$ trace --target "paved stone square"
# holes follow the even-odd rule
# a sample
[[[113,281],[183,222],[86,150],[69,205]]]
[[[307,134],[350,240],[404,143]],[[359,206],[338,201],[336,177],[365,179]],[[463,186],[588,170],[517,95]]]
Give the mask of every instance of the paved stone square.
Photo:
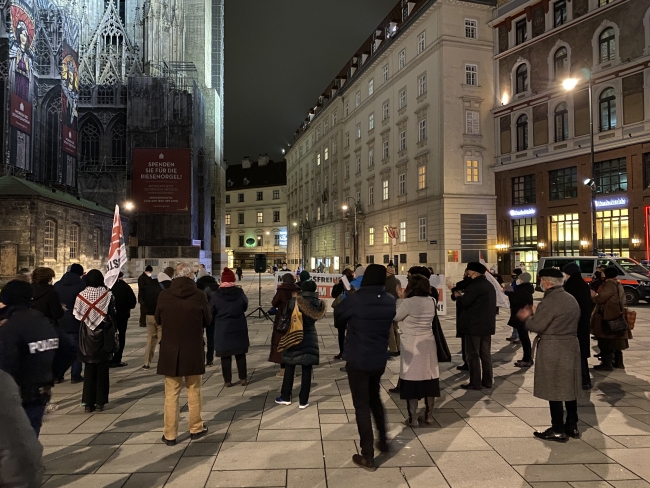
[[[196,442],[188,438],[186,397],[183,393],[179,442],[174,448],[162,444],[163,377],[142,368],[146,334],[134,315],[129,324],[125,357],[129,367],[111,370],[110,402],[103,413],[85,414],[80,404],[82,384],[72,385],[68,381],[55,387],[53,400],[59,404],[59,411],[46,415],[40,439],[44,447],[45,487],[213,487],[360,488],[511,487],[638,488],[650,486],[650,304],[636,306],[639,315],[630,349],[624,353],[626,369],[604,374],[594,372],[594,389],[579,400],[581,440],[571,440],[565,444],[549,443],[533,438],[532,431],[551,424],[547,403],[532,396],[533,371],[513,367],[513,361],[521,356],[520,347],[505,340],[512,329],[506,325],[508,313],[500,313],[492,346],[496,387],[485,392],[463,391],[458,388],[468,377],[455,370],[461,355],[454,355],[455,364],[441,364],[441,388],[445,389],[435,408],[435,425],[413,429],[403,425],[405,403],[387,392],[398,380],[399,360],[390,361],[384,378],[382,396],[387,412],[393,452],[376,458],[380,469],[371,474],[352,465],[351,456],[359,450],[353,405],[345,373],[338,371],[344,363],[332,359],[339,351],[331,311],[319,324],[321,365],[315,368],[309,409],[299,410],[297,402],[287,407],[274,404],[281,385],[277,366],[267,362],[272,324],[262,319],[250,320],[249,385],[224,388],[219,365],[207,369],[203,382],[203,417],[211,432]],[[455,311],[452,304],[442,322],[452,353],[460,352],[460,341],[454,337]],[[251,310],[258,305],[258,278],[249,272],[241,283],[249,297]],[[265,310],[271,306],[273,280],[264,275],[262,300]]]

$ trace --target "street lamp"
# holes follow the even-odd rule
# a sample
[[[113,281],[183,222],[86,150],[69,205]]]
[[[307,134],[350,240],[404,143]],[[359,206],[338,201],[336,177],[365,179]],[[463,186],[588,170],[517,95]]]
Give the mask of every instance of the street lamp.
[[[300,257],[301,269],[304,270],[305,268],[305,251],[304,247],[306,243],[304,237],[305,231],[309,231],[310,229],[309,221],[301,221],[300,224],[293,222],[294,228],[298,227],[297,232],[299,233],[301,242],[300,243]]]
[[[354,215],[354,238],[353,259],[353,263],[355,267],[358,262],[358,237],[357,214],[358,207],[357,206],[358,202],[353,196],[347,196],[345,199],[346,201],[351,200],[354,202],[354,209],[353,207]],[[348,205],[344,204],[341,208],[345,211],[349,209]]]
[[[134,205],[133,202],[129,201],[127,201],[126,203],[125,201],[124,207],[127,211],[131,211],[134,209]]]
[[[593,255],[597,257],[599,252],[598,243],[596,204],[596,198],[597,190],[594,158],[595,160],[594,139],[593,112],[593,92],[592,73],[591,69],[585,66],[584,71],[585,69],[587,76],[582,77],[587,79],[588,83],[589,112],[590,134],[590,150],[591,178],[585,180],[584,184],[590,187],[592,192],[591,205],[591,218]],[[576,77],[571,77],[571,72],[574,66],[583,61],[579,61],[572,64],[569,70],[569,77],[561,83],[565,90],[570,91],[574,90],[581,80]]]

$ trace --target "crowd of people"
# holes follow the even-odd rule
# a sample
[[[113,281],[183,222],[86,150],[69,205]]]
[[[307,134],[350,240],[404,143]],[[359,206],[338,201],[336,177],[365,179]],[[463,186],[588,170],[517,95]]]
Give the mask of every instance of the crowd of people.
[[[50,403],[52,388],[64,381],[69,369],[71,383],[83,382],[81,403],[87,413],[103,410],[110,399],[110,369],[127,366],[122,360],[130,311],[140,304],[139,325],[148,329],[142,369],[150,370],[158,346],[157,374],[164,376],[164,421],[162,443],[176,445],[179,426],[179,400],[183,385],[187,391],[190,437],[198,440],[209,431],[202,418],[201,379],[216,357],[220,359],[224,388],[249,384],[246,358],[250,345],[246,313],[249,301],[237,282],[239,274],[225,267],[218,281],[203,268],[183,263],[154,275],[149,265],[138,279],[138,294],[120,277],[111,289],[106,286],[102,272],[75,265],[54,285],[55,271],[41,267],[6,284],[0,292],[0,386],[4,392],[0,420],[25,437],[25,442],[9,455],[21,457],[20,467],[35,462],[41,449],[37,440],[46,410],[57,406]],[[579,438],[577,402],[579,390],[592,388],[587,358],[591,357],[591,333],[598,341],[600,364],[593,368],[602,371],[624,368],[623,353],[632,337],[623,289],[614,268],[605,269],[588,285],[574,262],[562,269],[542,269],[538,274],[543,299],[535,306],[530,273],[514,269],[509,285],[481,262],[468,263],[463,279],[449,288],[456,305],[456,335],[461,338],[463,363],[457,369],[468,372],[468,381],[459,387],[466,390],[490,390],[494,384],[491,350],[497,315],[505,302],[510,308],[509,326],[517,332],[524,356],[514,366],[525,368],[535,365],[534,395],[549,402],[551,427],[533,435],[544,440],[566,442],[569,437]],[[432,425],[435,400],[441,393],[439,363],[451,361],[437,315],[439,292],[431,283],[432,269],[420,266],[409,269],[405,288],[396,276],[392,262],[386,267],[376,264],[346,269],[332,291],[334,324],[338,332],[339,353],[333,358],[344,362],[355,411],[361,450],[351,461],[364,469],[375,471],[374,451],[389,452],[385,411],[380,396],[380,383],[390,357],[400,358],[399,383],[391,391],[406,403],[406,426]],[[294,380],[300,365],[299,409],[308,408],[313,368],[321,363],[317,322],[325,316],[328,308],[309,272],[303,271],[296,275],[284,273],[272,301],[275,312],[268,361],[280,365],[277,376],[282,378],[277,405],[292,405]],[[233,356],[237,367],[238,384],[232,377]],[[0,440],[0,457],[10,447]],[[379,433],[375,445],[372,417]],[[38,462],[30,474],[40,472]],[[21,476],[9,470],[5,476]],[[529,332],[537,334],[531,343]]]

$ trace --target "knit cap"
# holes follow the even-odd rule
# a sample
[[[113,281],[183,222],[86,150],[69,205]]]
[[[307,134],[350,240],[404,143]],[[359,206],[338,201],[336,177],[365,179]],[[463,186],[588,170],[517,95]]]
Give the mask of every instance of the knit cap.
[[[235,282],[236,278],[234,273],[230,268],[226,267],[225,267],[222,273],[221,278],[222,283],[229,282]]]

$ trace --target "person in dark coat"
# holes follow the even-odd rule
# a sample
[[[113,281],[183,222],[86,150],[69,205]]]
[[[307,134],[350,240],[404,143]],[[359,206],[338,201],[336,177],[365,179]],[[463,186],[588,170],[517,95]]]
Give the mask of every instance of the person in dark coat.
[[[391,260],[386,268],[387,270],[387,276],[385,284],[385,290],[397,300],[402,290],[401,282],[395,276],[395,268]],[[400,355],[400,337],[398,325],[397,321],[393,321],[391,331],[389,338],[389,353],[391,357],[396,357]]]
[[[589,370],[588,359],[591,355],[590,328],[591,315],[593,311],[594,307],[589,286],[582,277],[580,268],[576,263],[572,262],[564,266],[563,271],[568,277],[564,285],[564,289],[575,299],[580,308],[580,319],[577,334],[580,345],[581,359],[582,386],[583,390],[590,390],[592,386]]]
[[[240,384],[244,387],[247,383],[247,374],[246,355],[250,346],[247,323],[245,313],[248,306],[248,299],[243,290],[235,285],[236,281],[235,274],[227,266],[222,273],[220,289],[213,293],[210,303],[212,313],[215,319],[215,344],[216,356],[221,358],[222,372],[225,387],[232,387],[232,356],[235,356]]]
[[[496,309],[496,292],[493,286],[484,276],[488,269],[482,264],[475,261],[467,265],[467,274],[473,281],[467,285],[462,295],[456,291],[456,305],[459,309],[458,329],[464,336],[465,350],[469,367],[470,379],[468,384],[460,385],[464,389],[478,390],[482,388],[491,388],[493,383],[491,352],[491,336],[495,334],[496,328],[496,317],[494,313],[485,313]]]
[[[604,268],[599,266],[594,273],[591,281],[589,284],[590,289],[597,293],[600,287],[605,281],[604,272]]]
[[[83,364],[76,359],[80,324],[73,314],[74,305],[77,295],[86,288],[86,284],[82,277],[84,273],[84,269],[79,263],[75,263],[70,266],[70,271],[64,274],[61,279],[54,286],[55,291],[59,294],[59,298],[64,310],[64,316],[58,321],[60,338],[65,337],[72,348],[73,361],[71,365],[71,383],[75,384],[83,381],[82,370]],[[59,371],[54,381],[59,383],[64,380],[65,371]]]
[[[202,376],[205,372],[203,332],[213,319],[206,295],[203,291],[199,290],[194,280],[194,268],[188,263],[180,263],[175,270],[175,277],[170,287],[161,292],[155,315],[156,323],[161,324],[163,332],[157,368],[157,373],[165,376],[165,391],[164,424],[162,440],[168,446],[175,446],[179,424],[179,400],[183,381],[187,390],[189,414],[189,427],[191,440],[196,440],[204,436],[208,430],[202,419],[201,388]]]
[[[521,274],[523,274],[523,270],[518,267],[512,271],[511,276],[511,283],[506,287],[505,294],[509,297],[517,291],[518,285],[518,281]],[[511,336],[506,339],[506,340],[515,344],[519,342],[518,330],[513,327]]]
[[[54,272],[51,268],[45,267],[37,267],[32,274],[33,302],[32,308],[41,312],[54,326],[58,326],[58,320],[64,316],[64,312],[59,295],[54,288],[52,283],[55,276]]]
[[[144,306],[146,313],[147,340],[145,348],[143,369],[148,370],[150,369],[157,345],[162,341],[162,328],[160,324],[155,321],[155,313],[159,296],[166,285],[156,279],[150,278],[141,296],[142,301],[141,308]],[[158,274],[162,280],[171,283],[171,279],[164,273]]]
[[[130,285],[124,281],[122,272],[120,272],[117,280],[111,290],[115,299],[116,319],[116,325],[119,336],[119,349],[114,355],[109,367],[123,367],[129,364],[121,361],[125,345],[125,339],[127,326],[130,316],[131,310],[135,308],[137,304],[137,300],[134,292]]]
[[[289,300],[296,295],[300,291],[300,287],[295,284],[295,278],[292,273],[285,273],[282,277],[282,282],[278,287],[275,295],[272,301],[272,306],[277,309],[274,319],[271,341],[271,347],[268,361],[277,364],[281,364],[281,370],[275,375],[279,377],[284,377],[284,364],[282,360],[282,353],[277,351],[280,340],[284,334],[275,330],[282,319]]]
[[[347,373],[355,411],[356,421],[360,437],[361,455],[355,454],[352,459],[354,464],[368,470],[375,471],[372,421],[371,412],[379,432],[378,448],[382,452],[388,452],[389,448],[386,433],[386,421],[384,408],[380,398],[380,381],[386,367],[388,356],[387,351],[390,331],[396,311],[396,300],[385,291],[386,269],[379,264],[370,264],[365,271],[359,290],[347,297],[335,310],[335,319],[347,322],[347,331],[344,356],[347,362]]]
[[[59,344],[58,334],[50,322],[38,310],[30,309],[33,293],[32,286],[25,281],[13,280],[4,286],[0,294],[0,364],[0,368],[10,374],[19,386],[23,407],[37,436],[38,436],[46,406],[50,399],[53,379],[53,365]],[[0,437],[4,437],[6,432],[0,431]],[[1,390],[0,396],[4,395],[5,391]]]
[[[315,281],[306,281],[301,284],[301,291],[298,297],[290,301],[290,312],[296,305],[302,314],[303,324],[303,339],[301,343],[282,351],[282,360],[285,365],[284,376],[281,392],[281,396],[275,399],[275,403],[283,405],[291,405],[292,392],[296,366],[301,365],[302,371],[301,388],[299,394],[299,408],[303,409],[309,407],[309,398],[312,374],[312,368],[319,364],[319,356],[318,335],[316,329],[316,321],[322,319],[326,314],[325,304],[318,298],[317,287]],[[292,276],[288,274],[284,276]]]
[[[0,428],[0,487],[39,488],[42,484],[43,467],[42,460],[43,448],[30,425],[29,420],[21,406],[21,399],[19,389],[13,378],[7,373],[0,370]]]
[[[206,367],[210,367],[214,365],[214,351],[215,329],[216,325],[214,316],[210,323],[206,328],[205,332],[206,338]],[[197,280],[197,287],[205,293],[209,303],[213,293],[219,289],[219,285],[217,283],[215,278],[211,276],[203,276]]]
[[[339,353],[333,359],[339,360],[343,358],[346,330],[347,324],[343,322],[337,321],[335,318],[334,325],[338,333],[338,339]],[[342,300],[346,298],[348,294],[341,278],[338,283],[332,287],[332,298],[336,299],[333,305],[334,309]],[[346,268],[342,273],[347,279],[349,284],[354,278],[354,273],[350,268]],[[340,295],[341,299],[337,304],[336,300]],[[350,290],[353,292],[354,288]]]
[[[109,398],[109,364],[114,353],[119,347],[119,340],[117,336],[115,300],[110,290],[105,286],[103,273],[93,268],[86,276],[87,287],[79,294],[75,302],[74,315],[81,323],[80,330],[78,352],[78,359],[85,364],[85,370],[82,400],[86,412],[102,411]]]
[[[138,277],[138,293],[137,298],[140,305],[140,312],[139,327],[146,327],[146,319],[147,311],[146,306],[144,302],[144,295],[146,287],[153,283],[153,279],[151,278],[153,270],[152,266],[147,265],[144,272]],[[150,314],[153,315],[155,311],[151,311]]]
[[[469,371],[469,366],[466,358],[465,343],[463,338],[463,334],[458,330],[459,323],[460,309],[456,306],[456,337],[461,339],[461,355],[463,363],[455,368],[460,371]],[[457,282],[454,286],[448,285],[451,293],[451,300],[456,302],[456,297],[460,294],[464,293],[465,288],[473,281],[467,274],[467,268],[464,272],[462,281]]]
[[[521,273],[518,278],[516,291],[510,292],[509,296],[511,308],[511,316],[507,324],[517,330],[518,336],[521,341],[523,353],[523,358],[513,363],[518,367],[529,367],[533,366],[532,351],[532,347],[529,334],[525,327],[525,323],[517,318],[517,313],[528,305],[532,306],[535,289],[531,282],[532,276],[528,273]]]
[[[241,281],[242,280],[243,270],[241,266],[238,266],[236,269],[236,273],[239,281]]]

